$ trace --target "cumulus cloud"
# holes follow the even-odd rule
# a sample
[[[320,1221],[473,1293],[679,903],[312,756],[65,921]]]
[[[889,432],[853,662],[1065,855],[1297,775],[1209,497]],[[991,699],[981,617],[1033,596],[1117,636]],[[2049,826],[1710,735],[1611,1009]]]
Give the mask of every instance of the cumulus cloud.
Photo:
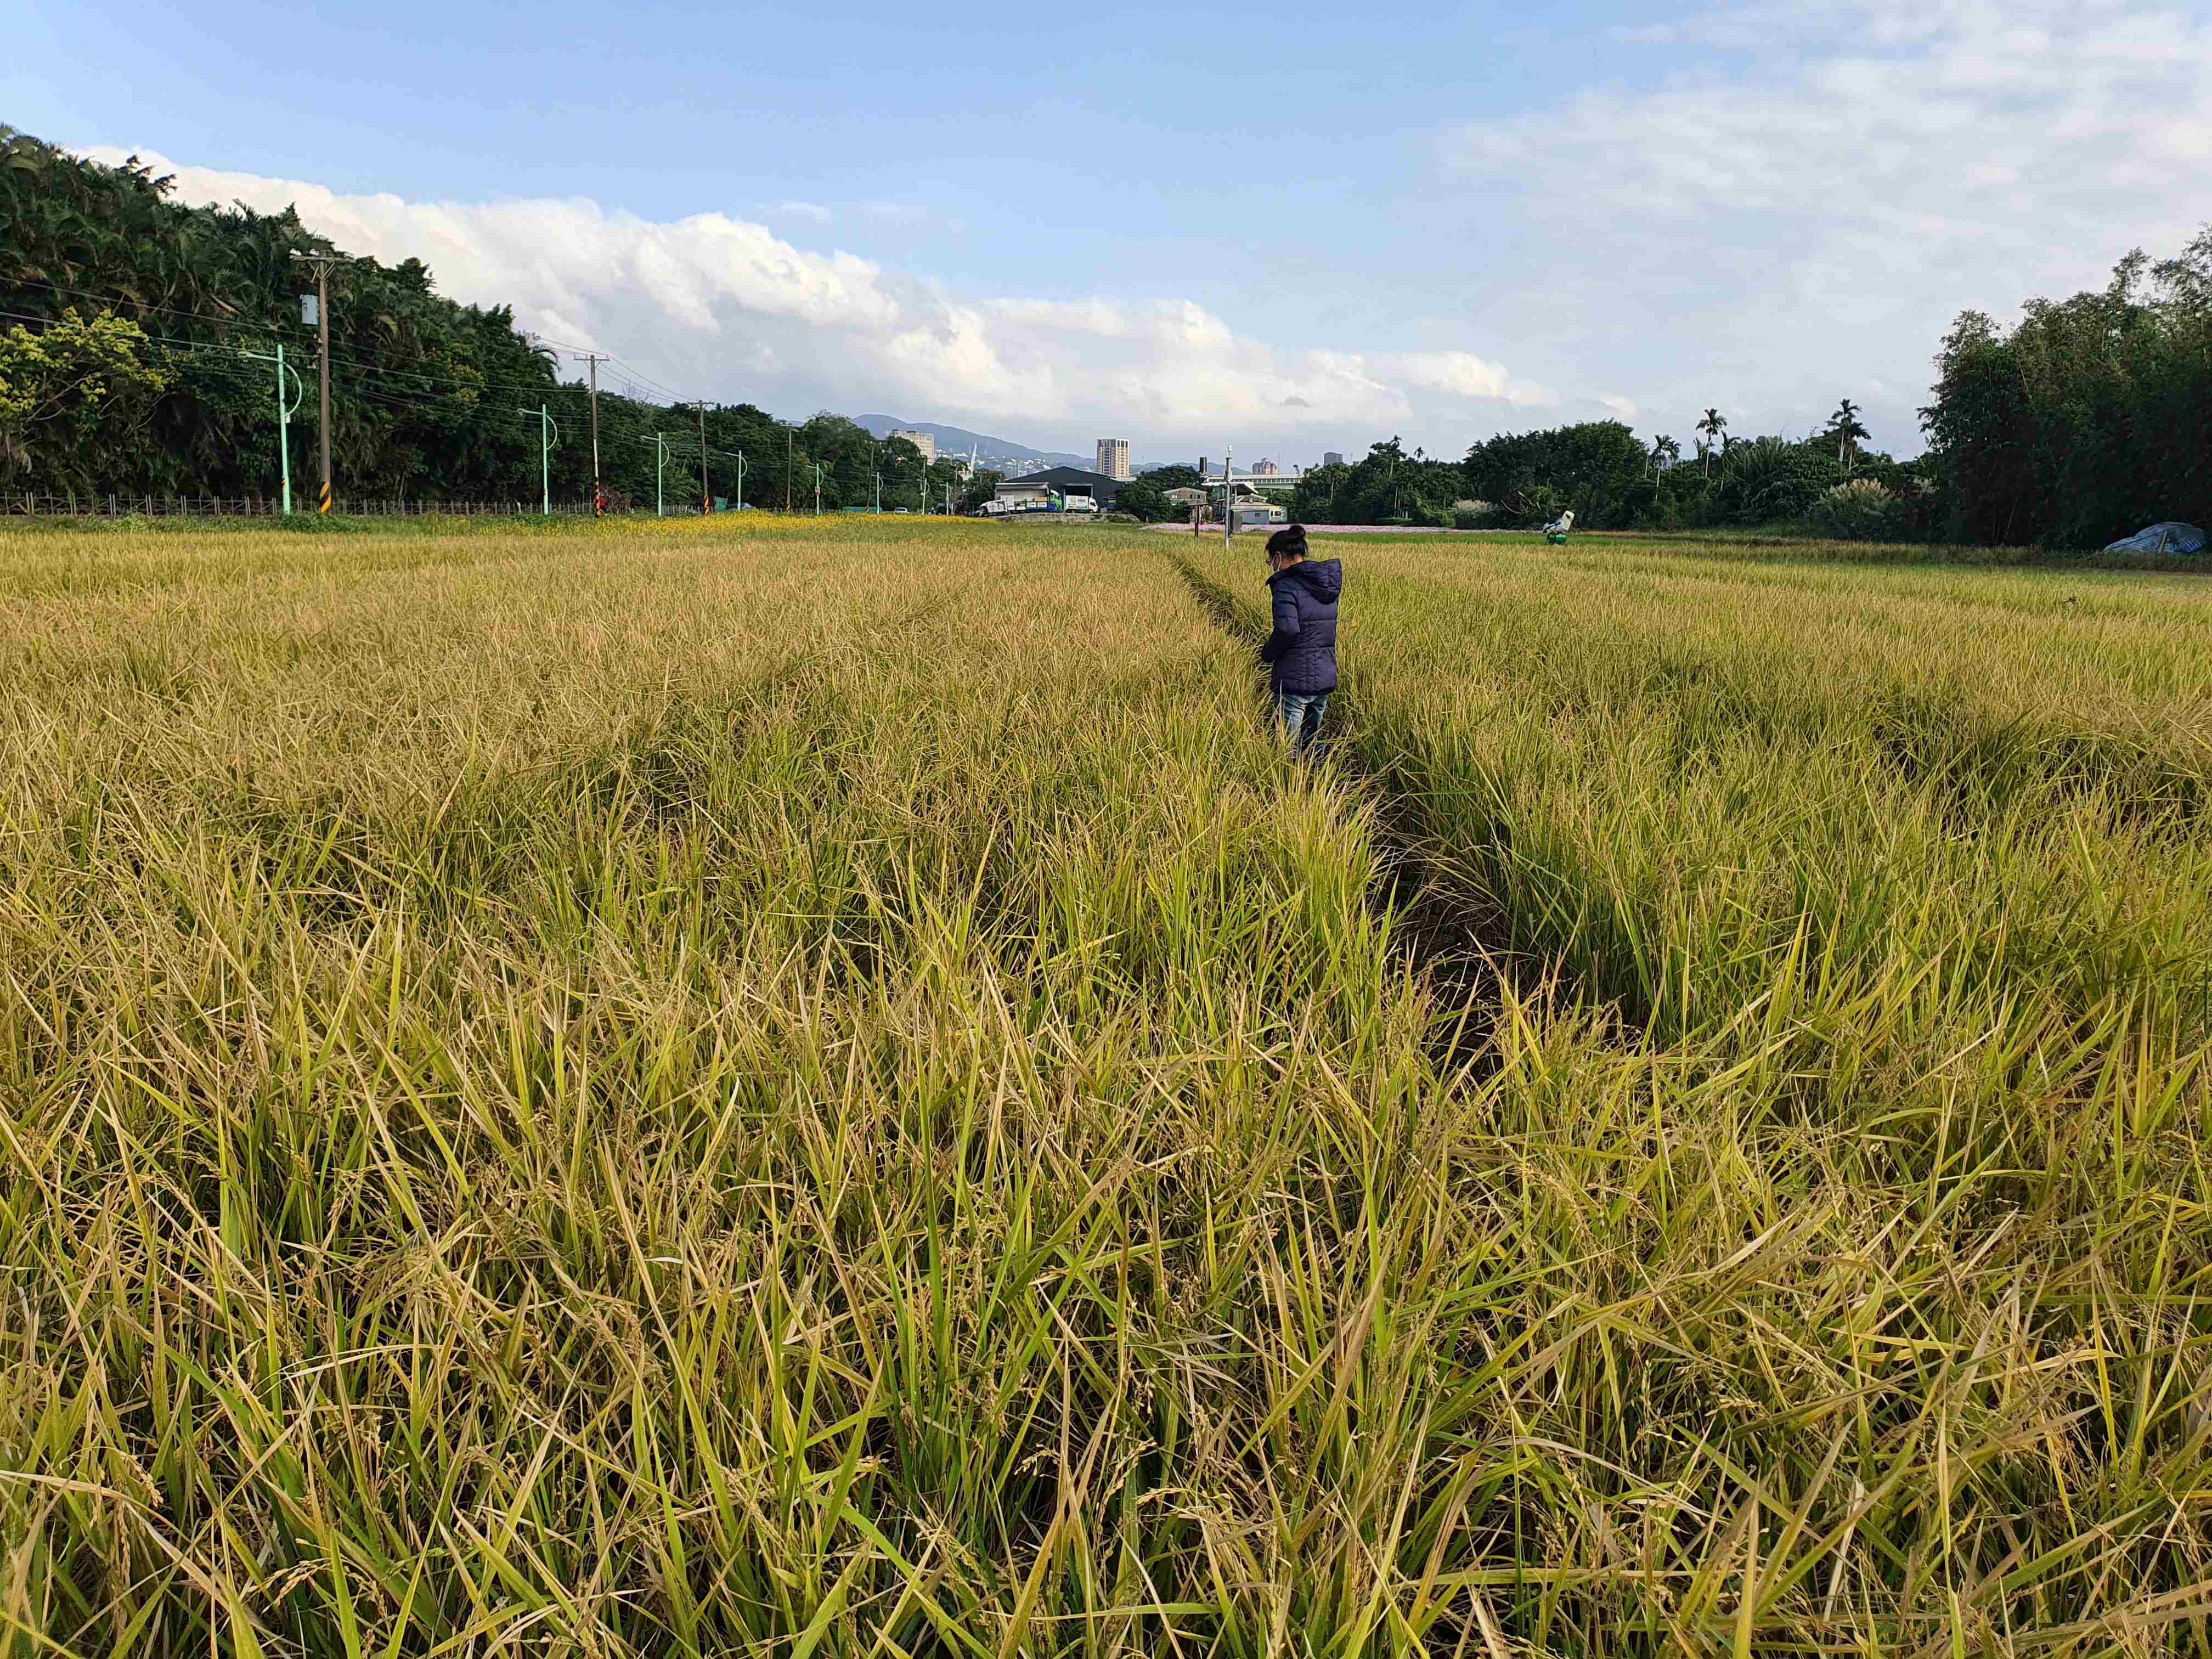
[[[791,414],[827,405],[1057,434],[1066,443],[1090,429],[1141,432],[1146,443],[1291,440],[1308,430],[1344,444],[1388,428],[1431,422],[1462,433],[1490,424],[1469,412],[1550,401],[1550,393],[1467,351],[1389,355],[1274,343],[1245,335],[1206,308],[1182,299],[960,297],[866,258],[805,247],[758,223],[715,212],[659,223],[582,198],[456,204],[337,193],[309,182],[214,170],[146,155],[189,202],[241,203],[266,213],[295,204],[304,222],[347,249],[390,261],[420,256],[453,299],[513,305],[519,326],[555,341],[604,349],[686,394],[752,400]],[[767,212],[826,224],[829,209],[789,201]]]
[[[523,328],[610,350],[666,385],[797,414],[824,406],[953,421],[1078,449],[1097,431],[1127,430],[1143,449],[1358,447],[1391,431],[1442,449],[1504,427],[1613,415],[1683,434],[1707,404],[1723,406],[1735,431],[1808,429],[1844,395],[1865,404],[1880,443],[1911,450],[1937,342],[1961,307],[2005,313],[2026,297],[2096,285],[2130,246],[2171,252],[2212,215],[2212,21],[2201,8],[2146,0],[1724,0],[1611,34],[1620,78],[1437,129],[1432,169],[1405,175],[1426,243],[1420,258],[1329,297],[1328,315],[1373,315],[1373,338],[1279,340],[1255,332],[1231,305],[1211,309],[1172,294],[963,294],[830,246],[841,225],[890,235],[925,210],[892,200],[827,204],[801,200],[658,222],[586,199],[441,203],[333,192],[313,183],[221,172],[153,158],[188,199],[299,210],[342,246],[389,260],[419,255],[454,298],[513,305]],[[1466,327],[1443,322],[1431,290],[1479,292]]]
[[[1515,405],[1557,404],[1558,397],[1543,386],[1516,380],[1502,364],[1489,362],[1462,350],[1405,354],[1395,359],[1400,375],[1408,382],[1468,398],[1499,398]]]
[[[1917,389],[1943,328],[1961,307],[2008,311],[2025,297],[2096,286],[2129,246],[2176,250],[2212,210],[2212,29],[2199,14],[2098,0],[1766,0],[1698,13],[1614,36],[1655,50],[1628,85],[1592,86],[1534,116],[1467,120],[1443,135],[1447,162],[1471,188],[1510,190],[1520,214],[1546,236],[1546,274],[1491,321],[1506,331],[1549,325],[1662,327],[1699,349],[1670,355],[1623,345],[1650,377],[1636,400],[1683,408],[1747,390],[1784,416],[1818,387],[1829,399],[1883,382]],[[1887,436],[1910,443],[1913,390],[1899,392]]]

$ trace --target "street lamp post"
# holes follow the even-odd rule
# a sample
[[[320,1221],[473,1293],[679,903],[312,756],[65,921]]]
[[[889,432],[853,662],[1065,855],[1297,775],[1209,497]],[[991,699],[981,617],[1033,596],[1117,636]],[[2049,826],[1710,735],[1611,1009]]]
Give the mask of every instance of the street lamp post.
[[[550,517],[550,451],[558,446],[557,426],[546,405],[541,404],[540,409],[534,413],[541,426],[542,514]],[[516,411],[527,418],[534,412],[521,408]]]
[[[1231,547],[1233,532],[1233,450],[1224,449],[1223,518],[1223,532],[1224,550]]]
[[[289,422],[304,400],[304,385],[296,370],[286,363],[282,342],[276,343],[273,355],[246,351],[239,354],[248,359],[274,362],[276,373],[276,413],[279,437],[282,511],[286,517],[292,514],[292,506],[289,459]],[[286,398],[285,377],[289,374],[297,392],[288,406]]]

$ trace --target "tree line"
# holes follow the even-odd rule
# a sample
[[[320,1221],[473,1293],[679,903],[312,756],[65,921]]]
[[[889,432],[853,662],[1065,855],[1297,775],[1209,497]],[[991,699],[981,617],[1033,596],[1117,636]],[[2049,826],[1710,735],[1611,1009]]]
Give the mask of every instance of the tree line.
[[[1979,312],[1964,312],[1942,344],[1932,402],[1920,411],[1925,453],[1904,462],[1871,447],[1859,406],[1847,398],[1808,436],[1739,436],[1717,406],[1701,412],[1688,456],[1670,434],[1644,439],[1620,420],[1583,422],[1482,440],[1457,461],[1406,449],[1398,437],[1374,445],[1362,460],[1317,467],[1304,476],[1287,507],[1301,521],[1432,526],[1538,524],[1571,507],[1583,527],[1662,529],[1781,525],[1844,538],[2095,547],[2160,520],[2212,525],[2212,227],[2174,258],[2154,264],[2139,251],[2120,261],[2107,288],[2062,301],[2031,300],[2009,331]],[[1123,492],[1120,503],[1143,512],[1150,498]]]
[[[276,496],[279,492],[277,348],[292,369],[291,469],[295,493],[313,500],[316,330],[301,319],[300,295],[311,286],[295,253],[331,254],[331,464],[339,496],[441,501],[538,500],[547,483],[556,502],[587,502],[592,479],[590,398],[575,367],[556,347],[517,331],[509,307],[464,306],[440,295],[425,264],[346,255],[301,224],[296,214],[186,206],[172,200],[172,181],[133,160],[107,167],[0,126],[0,486],[104,495]],[[988,496],[990,477],[971,481],[949,459],[929,465],[907,440],[878,441],[855,422],[829,412],[787,423],[750,404],[706,406],[703,422],[698,405],[657,399],[636,385],[599,397],[600,476],[611,505],[696,510],[703,496],[783,507],[838,508],[876,504],[917,510]]]
[[[2061,301],[2033,300],[2008,331],[1979,312],[1963,312],[1942,344],[1934,403],[1923,415],[1932,452],[1940,458],[1949,533],[1975,542],[2096,545],[2164,519],[2212,526],[2212,227],[2206,227],[2177,257],[2154,264],[2139,250],[2119,261],[2106,288]]]

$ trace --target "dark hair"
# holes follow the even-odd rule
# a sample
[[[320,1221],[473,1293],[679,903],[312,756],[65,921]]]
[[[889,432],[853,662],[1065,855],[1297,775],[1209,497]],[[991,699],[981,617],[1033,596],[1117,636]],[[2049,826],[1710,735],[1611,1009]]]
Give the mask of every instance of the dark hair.
[[[1291,524],[1269,536],[1266,547],[1267,555],[1271,559],[1279,557],[1304,559],[1308,552],[1305,527],[1298,524]]]

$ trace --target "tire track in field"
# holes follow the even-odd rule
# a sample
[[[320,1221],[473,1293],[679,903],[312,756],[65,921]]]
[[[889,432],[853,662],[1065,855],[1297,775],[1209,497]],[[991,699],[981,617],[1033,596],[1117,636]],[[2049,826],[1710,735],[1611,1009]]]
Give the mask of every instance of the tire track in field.
[[[1546,999],[1556,990],[1558,975],[1513,948],[1509,918],[1471,894],[1467,883],[1453,879],[1448,851],[1420,831],[1414,811],[1390,792],[1383,775],[1360,751],[1358,709],[1355,699],[1340,690],[1332,696],[1328,714],[1339,729],[1328,749],[1331,761],[1355,782],[1370,810],[1379,862],[1366,902],[1391,927],[1413,973],[1430,986],[1440,1007],[1431,1040],[1431,1054],[1443,1069],[1486,1078],[1498,1063],[1490,1041],[1506,985],[1524,1000]],[[1177,571],[1212,622],[1255,651],[1267,637],[1256,617],[1230,590],[1205,574],[1186,555],[1173,554]]]

